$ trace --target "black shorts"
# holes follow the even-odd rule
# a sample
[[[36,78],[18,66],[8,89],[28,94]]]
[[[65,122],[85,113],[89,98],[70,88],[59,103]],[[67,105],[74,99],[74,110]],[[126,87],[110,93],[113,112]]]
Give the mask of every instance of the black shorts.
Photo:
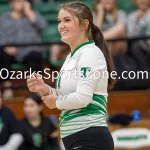
[[[67,150],[114,150],[114,143],[111,135],[107,127],[91,127],[84,130],[80,131],[76,133],[63,138],[62,140],[64,145],[66,149]]]

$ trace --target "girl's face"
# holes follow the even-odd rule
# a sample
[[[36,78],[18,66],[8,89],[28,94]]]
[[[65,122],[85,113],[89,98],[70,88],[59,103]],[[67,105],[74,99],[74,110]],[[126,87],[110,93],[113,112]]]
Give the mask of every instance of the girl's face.
[[[110,11],[112,11],[116,4],[116,0],[101,0],[101,2],[105,10],[109,12]]]
[[[135,0],[136,4],[139,9],[146,10],[148,9],[150,4],[150,0]]]
[[[82,33],[83,31],[81,27],[80,25],[79,27],[79,21],[77,17],[73,16],[67,11],[63,9],[61,9],[58,15],[58,22],[59,22],[58,26],[58,30],[61,35],[61,40],[69,45],[73,43],[75,43],[73,42],[81,36],[79,35],[84,33]]]
[[[35,117],[39,115],[40,115],[40,113],[42,110],[42,105],[37,104],[35,101],[30,98],[27,98],[24,103],[24,112],[26,117],[30,119]]]

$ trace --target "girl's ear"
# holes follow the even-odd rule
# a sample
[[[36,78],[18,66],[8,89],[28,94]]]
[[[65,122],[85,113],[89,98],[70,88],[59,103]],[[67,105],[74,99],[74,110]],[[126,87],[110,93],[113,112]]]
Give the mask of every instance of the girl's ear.
[[[82,30],[85,31],[89,30],[88,29],[89,24],[89,20],[85,19],[84,18]]]

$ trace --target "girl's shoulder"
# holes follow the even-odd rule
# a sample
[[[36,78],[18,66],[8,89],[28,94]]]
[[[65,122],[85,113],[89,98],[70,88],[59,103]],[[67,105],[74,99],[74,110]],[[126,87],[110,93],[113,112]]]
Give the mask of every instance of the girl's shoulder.
[[[79,50],[79,56],[80,54],[84,54],[93,55],[91,56],[96,55],[102,55],[102,52],[99,47],[96,46],[95,43],[91,43],[93,44],[89,44],[81,48],[80,52]]]

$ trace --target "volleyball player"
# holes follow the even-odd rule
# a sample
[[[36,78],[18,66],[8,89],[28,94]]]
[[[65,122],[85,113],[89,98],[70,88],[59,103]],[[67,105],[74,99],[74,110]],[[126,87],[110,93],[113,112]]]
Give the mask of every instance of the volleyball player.
[[[37,79],[28,77],[27,82],[28,87],[30,91],[35,92],[39,92],[42,96],[43,102],[50,108],[57,108],[63,111],[60,116],[60,127],[62,140],[66,149],[67,150],[114,150],[114,145],[113,140],[106,123],[106,116],[107,112],[106,108],[107,104],[107,90],[113,86],[114,82],[111,78],[107,79],[107,75],[102,77],[97,78],[97,73],[101,74],[107,70],[109,74],[113,69],[113,64],[106,45],[102,34],[98,27],[93,24],[93,18],[92,14],[90,10],[87,6],[80,2],[70,2],[68,3],[64,3],[61,7],[58,16],[58,29],[61,35],[61,40],[66,43],[70,46],[71,52],[67,57],[61,69],[61,73],[57,80],[57,88],[53,89],[44,83],[42,79],[39,79],[37,74],[35,74]],[[72,74],[65,79],[66,73]],[[75,70],[79,76],[75,77]]]

